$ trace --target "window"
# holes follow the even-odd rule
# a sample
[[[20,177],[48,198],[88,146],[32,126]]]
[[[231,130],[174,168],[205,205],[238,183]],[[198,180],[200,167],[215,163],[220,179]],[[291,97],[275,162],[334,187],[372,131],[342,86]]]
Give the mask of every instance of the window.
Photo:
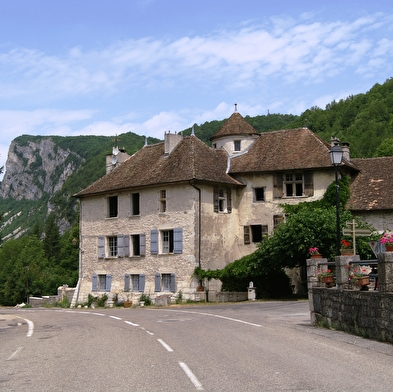
[[[276,228],[280,223],[284,222],[284,215],[274,215],[273,218],[273,228],[276,229]]]
[[[162,237],[162,253],[172,253],[173,251],[173,230],[169,230],[165,231],[162,231],[161,235]]]
[[[117,257],[129,257],[130,253],[130,239],[129,235],[119,235],[115,236],[110,236],[106,237],[102,236],[98,237],[98,258],[102,259],[106,257],[112,258]]]
[[[231,190],[224,189],[218,188],[214,188],[213,192],[214,212],[223,213],[231,213],[232,209],[231,192]]]
[[[132,247],[131,252],[131,256],[145,256],[145,234],[138,234],[134,235],[131,235],[131,245]]]
[[[265,201],[265,187],[260,187],[258,188],[254,188],[254,201]]]
[[[126,274],[125,277],[124,291],[130,291],[130,283],[132,286],[132,291],[135,292],[143,292],[145,287],[145,275],[143,274]]]
[[[110,218],[119,216],[118,215],[118,196],[110,196],[112,197],[108,197],[108,217]]]
[[[94,274],[92,277],[92,291],[103,291],[110,292],[111,286],[111,275],[109,274],[98,274],[100,275]]]
[[[302,173],[301,172],[295,173],[277,173],[274,175],[273,198],[292,197],[306,197],[313,196],[314,192],[313,177],[313,171],[307,171]]]
[[[131,215],[135,216],[136,215],[140,215],[140,194],[138,193],[135,193],[131,194]]]
[[[234,143],[234,151],[241,151],[241,141],[239,140],[235,140]]]
[[[268,226],[266,225],[251,225],[249,226],[244,226],[244,244],[250,244],[251,242],[256,243],[261,242],[267,237],[268,233]]]
[[[172,230],[163,230],[159,231],[155,229],[151,231],[151,245],[150,243],[151,250],[151,254],[157,254],[159,253],[164,254],[171,253],[178,254],[182,253],[182,228],[176,228]]]
[[[167,205],[166,204],[166,190],[161,190],[160,193],[160,212],[166,212]]]
[[[304,195],[303,190],[303,174],[301,173],[287,173],[286,175],[285,173],[284,184],[285,194],[287,197],[302,196]]]
[[[112,237],[108,237],[108,256],[111,257],[115,257],[118,255],[117,242],[117,236],[110,236]]]
[[[155,276],[155,292],[165,291],[170,292],[175,292],[176,290],[176,281],[175,274],[173,273],[167,273],[161,274],[157,273]]]

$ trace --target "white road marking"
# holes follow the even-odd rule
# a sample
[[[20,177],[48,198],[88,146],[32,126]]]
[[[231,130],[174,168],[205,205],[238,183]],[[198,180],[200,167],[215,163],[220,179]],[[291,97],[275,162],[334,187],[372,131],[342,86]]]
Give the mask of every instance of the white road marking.
[[[204,389],[202,385],[197,378],[189,368],[184,362],[179,362],[179,364],[182,368],[191,381],[193,383],[197,390],[204,390]]]
[[[173,352],[173,349],[161,339],[157,339],[159,343],[160,342],[163,346],[163,347],[167,349],[168,352]]]
[[[195,314],[208,316],[213,317],[215,317],[225,319],[227,320],[245,324],[257,327],[262,327],[262,325],[249,322],[238,319],[228,317],[215,314],[211,314],[202,312],[186,311],[178,310],[169,310],[172,312],[178,312]]]
[[[114,319],[117,320],[123,320],[119,317],[113,316],[109,316],[109,317]]]
[[[94,312],[91,313],[91,314],[99,316],[105,316],[105,314]]]
[[[11,355],[7,360],[9,361],[10,360],[20,352],[23,348],[24,347],[18,347],[16,351],[12,354]]]
[[[29,337],[31,337],[33,333],[34,329],[34,323],[31,321],[27,319],[23,319],[27,322],[28,326],[28,331],[26,336]]]
[[[133,326],[139,326],[139,324],[136,324],[129,321],[123,321],[126,323]]]

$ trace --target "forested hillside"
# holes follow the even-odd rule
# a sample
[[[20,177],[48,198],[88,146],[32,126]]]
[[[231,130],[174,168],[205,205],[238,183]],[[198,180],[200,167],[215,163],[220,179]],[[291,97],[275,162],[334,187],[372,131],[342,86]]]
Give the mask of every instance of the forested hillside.
[[[369,157],[393,155],[393,78],[389,78],[384,84],[376,84],[366,93],[362,94],[352,95],[345,99],[338,102],[334,101],[327,105],[324,110],[317,107],[313,107],[305,111],[297,120],[290,124],[291,127],[301,127],[306,126],[325,140],[329,141],[331,136],[337,136],[341,141],[350,143],[351,153],[351,157],[365,158]]]

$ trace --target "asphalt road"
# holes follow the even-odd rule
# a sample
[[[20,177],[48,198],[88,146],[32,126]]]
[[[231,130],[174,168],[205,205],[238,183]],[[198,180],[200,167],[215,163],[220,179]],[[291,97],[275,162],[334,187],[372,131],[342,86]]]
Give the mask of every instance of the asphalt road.
[[[241,304],[130,309],[24,309],[0,308],[0,390],[9,391],[250,391],[389,391],[393,389],[393,346],[334,331],[312,327],[309,320],[308,302],[249,302]]]

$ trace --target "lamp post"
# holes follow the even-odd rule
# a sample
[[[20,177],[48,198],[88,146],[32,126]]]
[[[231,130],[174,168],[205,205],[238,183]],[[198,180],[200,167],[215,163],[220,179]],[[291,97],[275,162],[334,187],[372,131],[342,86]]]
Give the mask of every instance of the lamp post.
[[[340,255],[340,224],[339,199],[339,195],[338,172],[338,168],[342,161],[343,153],[342,147],[337,144],[331,147],[330,152],[330,157],[332,165],[334,165],[335,169],[335,174],[336,196],[336,255]]]

